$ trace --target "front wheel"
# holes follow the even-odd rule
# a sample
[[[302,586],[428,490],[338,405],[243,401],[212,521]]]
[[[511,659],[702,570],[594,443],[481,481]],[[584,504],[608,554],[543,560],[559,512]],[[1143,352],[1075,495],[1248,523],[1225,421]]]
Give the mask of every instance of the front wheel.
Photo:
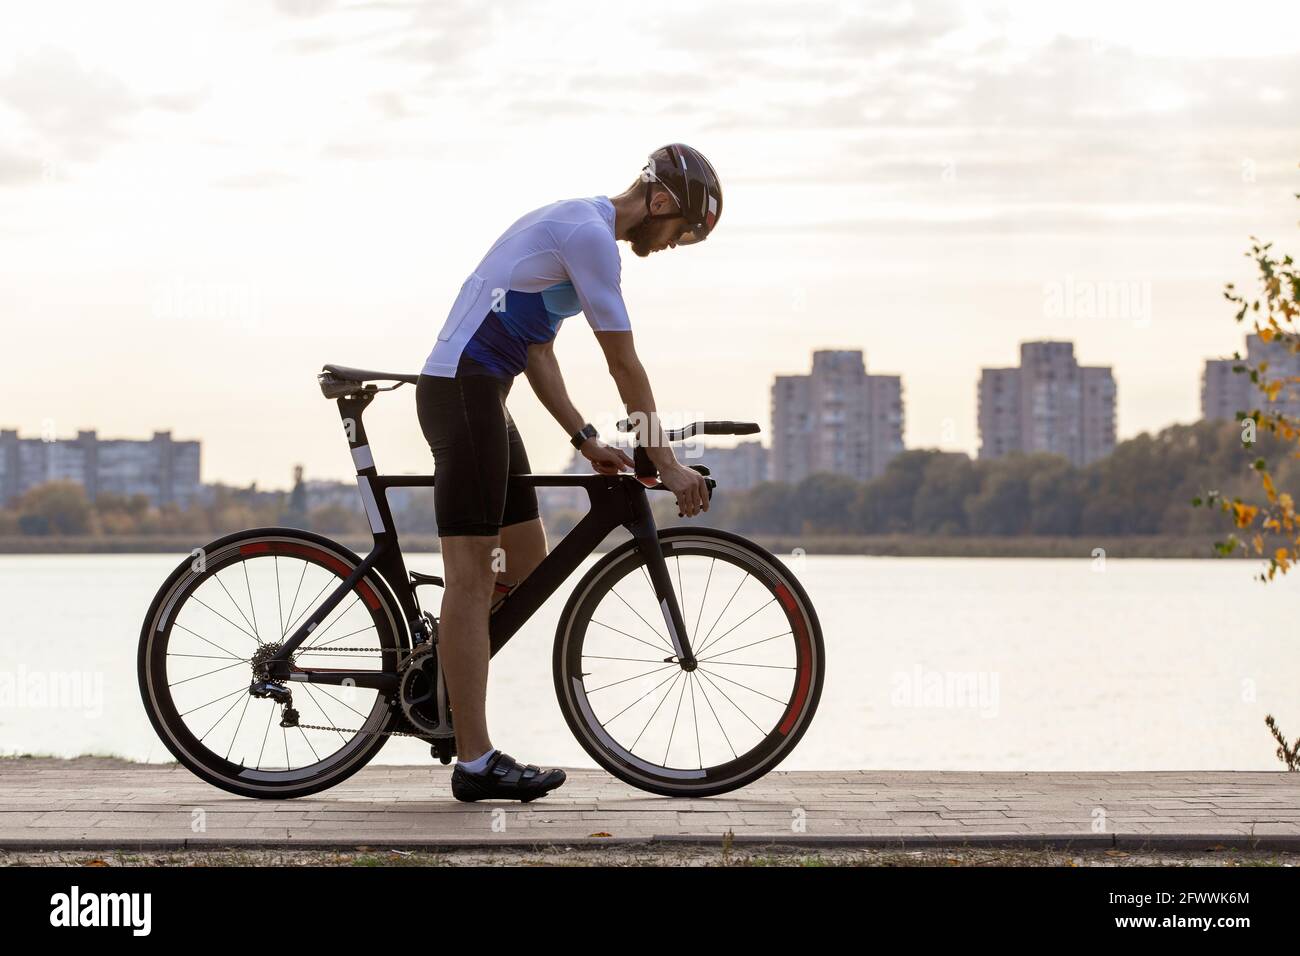
[[[614,776],[645,791],[671,796],[709,796],[740,788],[763,776],[789,754],[811,722],[820,697],[825,669],[823,640],[815,611],[798,581],[776,557],[743,537],[712,529],[669,528],[658,535],[698,666],[689,672],[677,663],[663,613],[636,542],[627,542],[607,555],[585,575],[567,604],[558,628],[554,652],[554,675],[559,704],[572,731],[590,756]]]

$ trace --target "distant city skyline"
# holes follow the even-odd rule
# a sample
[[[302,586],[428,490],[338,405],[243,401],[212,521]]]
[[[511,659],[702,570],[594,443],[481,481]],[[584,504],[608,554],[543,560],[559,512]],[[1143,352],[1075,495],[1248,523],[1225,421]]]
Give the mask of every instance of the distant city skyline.
[[[139,1],[128,17],[115,5],[48,0],[7,18],[0,41],[0,301],[6,344],[0,351],[0,423],[23,432],[202,435],[204,481],[286,483],[299,462],[313,475],[347,478],[352,463],[313,378],[324,362],[402,371],[419,369],[464,278],[503,229],[525,211],[562,197],[617,193],[631,183],[652,148],[682,140],[706,152],[724,181],[726,209],[709,242],[640,259],[624,251],[622,281],[638,348],[661,408],[680,416],[765,420],[772,376],[802,373],[812,351],[865,348],[868,367],[902,375],[907,395],[905,445],[976,453],[978,369],[1005,364],[1010,342],[1070,339],[1081,364],[1113,366],[1120,439],[1199,416],[1198,371],[1205,357],[1230,354],[1241,332],[1221,294],[1225,281],[1254,288],[1246,250],[1253,234],[1295,253],[1300,150],[1300,31],[1263,28],[1292,21],[1293,4],[1243,1],[1217,17],[1169,16],[1165,6],[1106,1],[1070,6],[1024,2],[879,3],[663,0],[652,9],[574,0],[560,17],[545,4]],[[581,319],[566,321],[555,348],[576,407],[598,426],[623,411],[599,347]],[[425,472],[432,465],[408,388],[379,398],[367,421],[378,466],[389,472]],[[520,380],[510,408],[539,471],[564,467],[568,438]]]
[[[1110,366],[1080,366],[1074,353],[1073,343],[1062,341],[1021,342],[1018,367],[982,368],[978,392],[978,414],[980,437],[979,459],[995,459],[1014,452],[1060,454],[1078,468],[1111,454],[1116,444],[1116,383]]]
[[[905,410],[903,376],[868,373],[862,349],[814,350],[808,374],[772,376],[770,413],[760,438],[723,445],[698,439],[678,446],[678,456],[688,461],[703,448],[717,477],[732,488],[743,491],[764,480],[794,483],[815,472],[832,472],[863,481],[878,476],[901,451],[940,446],[906,446],[901,439]],[[975,395],[980,443],[972,459],[997,458],[1014,451],[1060,453],[1077,468],[1109,455],[1118,442],[1115,415],[1117,386],[1110,367],[1080,366],[1071,341],[1019,342],[1020,366],[982,368]],[[145,495],[155,504],[172,502],[185,506],[216,486],[259,487],[269,493],[287,491],[307,473],[300,462],[292,465],[293,481],[262,477],[243,482],[200,478],[201,439],[174,440],[169,431],[156,430],[150,439],[101,438],[95,429],[80,430],[75,437],[61,438],[47,426],[39,437],[23,437],[17,429],[0,428],[0,506],[13,502],[27,490],[49,480],[70,479],[83,484],[92,500],[98,491]],[[1231,371],[1243,360],[1206,358],[1200,379],[1202,420],[1229,419],[1258,403],[1257,390],[1247,375]],[[1272,377],[1300,376],[1300,357],[1277,343],[1265,343],[1258,334],[1245,335],[1244,360],[1253,365],[1268,360]],[[313,475],[302,483],[312,507],[348,500],[355,475]],[[1275,410],[1300,418],[1300,385],[1283,390]],[[568,495],[549,489],[558,506],[581,508],[583,493],[575,489]],[[573,451],[557,471],[586,472],[587,461]],[[628,447],[628,435],[605,435],[609,443]]]
[[[1300,377],[1300,354],[1291,352],[1284,343],[1277,341],[1266,343],[1259,334],[1246,335],[1245,350],[1236,350],[1241,359],[1226,358],[1206,360],[1202,380],[1202,418],[1213,420],[1232,420],[1241,412],[1264,407],[1291,417],[1300,417],[1300,385],[1284,382],[1276,400],[1265,405],[1260,391],[1247,374],[1234,372],[1234,368],[1247,363],[1256,368],[1267,361],[1266,378],[1276,380]]]

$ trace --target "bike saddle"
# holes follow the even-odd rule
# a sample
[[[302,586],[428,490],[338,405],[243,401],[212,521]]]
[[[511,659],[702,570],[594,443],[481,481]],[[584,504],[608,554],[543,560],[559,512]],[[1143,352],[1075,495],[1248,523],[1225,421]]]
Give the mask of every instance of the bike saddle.
[[[393,373],[360,369],[334,364],[325,364],[322,370],[345,380],[358,382],[377,381],[394,381],[412,384],[417,384],[418,374]]]

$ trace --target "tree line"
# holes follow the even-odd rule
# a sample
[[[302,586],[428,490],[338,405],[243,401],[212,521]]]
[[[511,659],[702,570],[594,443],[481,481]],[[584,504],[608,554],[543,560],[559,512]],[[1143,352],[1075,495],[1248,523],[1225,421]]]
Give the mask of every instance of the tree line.
[[[895,458],[880,477],[864,482],[833,474],[815,474],[796,484],[767,482],[743,492],[719,488],[707,513],[692,522],[753,534],[903,534],[955,536],[1208,535],[1222,526],[1211,511],[1191,507],[1192,500],[1212,490],[1228,497],[1247,493],[1257,481],[1251,469],[1255,453],[1277,459],[1278,440],[1265,433],[1250,454],[1243,454],[1240,426],[1232,422],[1204,422],[1176,426],[1121,442],[1110,456],[1078,469],[1062,457],[1045,454],[1015,454],[996,460],[974,460],[962,453],[912,449]],[[301,490],[271,493],[218,486],[204,503],[185,508],[152,505],[146,497],[101,494],[92,503],[78,483],[58,480],[34,488],[0,512],[0,535],[74,535],[175,534],[214,536],[249,527],[276,525],[306,528],[325,534],[368,534],[368,525],[360,509],[335,504],[307,510]],[[436,533],[431,489],[411,489],[394,516],[402,532]],[[543,496],[543,512],[553,540],[575,523],[581,514],[547,507]],[[1300,460],[1283,456],[1273,475],[1280,489],[1300,487]],[[665,493],[652,497],[661,523],[676,523],[675,508]]]
[[[914,449],[897,456],[879,477],[863,482],[832,474],[815,474],[796,484],[764,483],[742,493],[719,488],[708,513],[696,522],[753,534],[905,534],[959,536],[1208,535],[1220,529],[1222,523],[1204,509],[1193,508],[1192,501],[1212,489],[1231,497],[1257,485],[1251,466],[1256,454],[1275,456],[1277,441],[1261,435],[1257,447],[1244,454],[1240,426],[1234,422],[1200,422],[1189,425],[1175,425],[1119,443],[1111,455],[1084,467],[1074,467],[1062,456],[1046,454],[1014,454],[995,460],[972,460],[967,454]],[[1280,465],[1276,476],[1280,488],[1300,486],[1300,464],[1293,456]],[[675,522],[674,508],[656,512]]]

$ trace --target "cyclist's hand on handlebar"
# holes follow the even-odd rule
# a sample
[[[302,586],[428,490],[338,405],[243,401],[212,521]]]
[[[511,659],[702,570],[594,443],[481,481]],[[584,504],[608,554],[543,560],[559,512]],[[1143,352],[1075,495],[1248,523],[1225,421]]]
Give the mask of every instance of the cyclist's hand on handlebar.
[[[679,463],[675,463],[667,468],[660,468],[660,482],[676,496],[680,514],[686,517],[692,517],[709,508],[709,494],[706,480],[700,473]]]
[[[609,446],[597,439],[593,438],[584,442],[581,450],[583,455],[590,461],[595,471],[607,475],[615,475],[625,467],[630,468],[634,467],[633,460],[624,452],[620,449]]]

